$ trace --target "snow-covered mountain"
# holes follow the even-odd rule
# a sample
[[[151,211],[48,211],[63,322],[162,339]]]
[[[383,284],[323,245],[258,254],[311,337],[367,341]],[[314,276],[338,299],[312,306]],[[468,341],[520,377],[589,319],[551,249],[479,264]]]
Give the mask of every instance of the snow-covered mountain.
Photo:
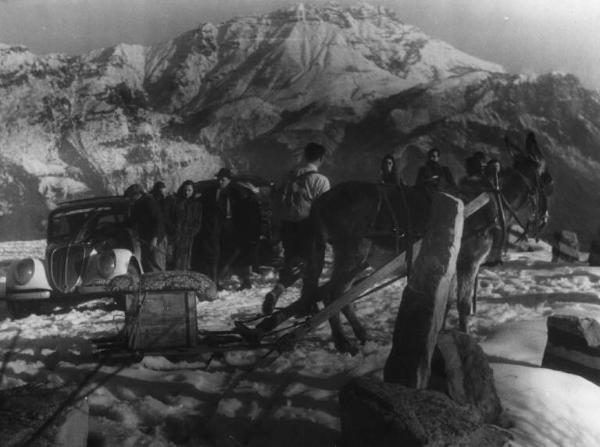
[[[574,77],[555,73],[532,79],[508,74],[498,65],[475,58],[404,23],[388,10],[365,5],[350,7],[332,5],[316,7],[301,5],[260,16],[239,18],[216,25],[206,24],[156,46],[120,45],[77,56],[53,55],[37,56],[22,47],[0,46],[0,157],[4,168],[0,175],[0,233],[5,239],[38,235],[47,209],[62,199],[95,194],[120,193],[132,181],[148,185],[161,178],[174,187],[185,178],[200,179],[211,177],[221,165],[278,179],[286,165],[293,163],[306,141],[321,141],[333,153],[325,170],[334,182],[351,178],[376,179],[380,157],[391,151],[400,159],[406,179],[411,182],[426,150],[435,144],[444,150],[443,160],[460,176],[464,157],[476,148],[501,157],[505,132],[521,137],[526,128],[536,132],[557,183],[552,211],[554,227],[573,229],[590,236],[600,221],[594,205],[600,197],[594,186],[600,183],[599,156],[595,148],[600,142],[600,97],[584,89]]]

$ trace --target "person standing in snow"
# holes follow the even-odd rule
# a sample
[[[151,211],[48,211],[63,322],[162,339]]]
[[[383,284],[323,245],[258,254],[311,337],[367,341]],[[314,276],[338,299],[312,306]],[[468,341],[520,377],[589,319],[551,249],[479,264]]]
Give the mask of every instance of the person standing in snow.
[[[195,196],[194,183],[190,180],[185,180],[178,190],[173,204],[171,208],[170,220],[174,230],[172,235],[173,245],[173,256],[174,268],[177,270],[190,270],[193,243],[196,236],[201,229],[202,215],[202,207],[200,202]]]
[[[282,203],[283,207],[283,213],[281,225],[281,236],[284,253],[284,261],[283,266],[279,273],[279,281],[271,291],[266,294],[262,306],[262,313],[267,314],[272,313],[279,297],[283,291],[301,277],[303,270],[310,227],[308,219],[313,202],[321,195],[330,189],[330,183],[327,177],[318,172],[324,160],[326,150],[322,145],[311,142],[304,149],[304,164],[290,171],[284,182]]]
[[[254,194],[242,185],[234,182],[231,170],[227,168],[221,168],[216,175],[218,186],[203,193],[204,221],[202,234],[198,244],[198,250],[195,257],[199,260],[199,269],[212,278],[219,290],[221,277],[235,266],[239,268],[242,289],[251,288],[251,270],[253,259],[252,252],[255,248],[259,235],[259,212],[254,213],[248,212],[248,207],[252,207],[251,198]],[[255,237],[249,235],[254,235],[254,229],[258,229]]]
[[[156,181],[150,192],[150,194],[158,204],[163,214],[166,237],[166,268],[169,270],[173,268],[173,242],[174,228],[171,220],[172,208],[175,197],[167,194],[167,189],[165,183],[162,181]]]
[[[127,188],[124,195],[130,199],[133,203],[131,214],[131,222],[133,227],[137,232],[141,246],[141,258],[142,266],[145,272],[149,272],[164,271],[166,262],[166,238],[164,220],[163,214],[158,204],[151,195],[145,193],[141,185],[137,184],[133,184]]]

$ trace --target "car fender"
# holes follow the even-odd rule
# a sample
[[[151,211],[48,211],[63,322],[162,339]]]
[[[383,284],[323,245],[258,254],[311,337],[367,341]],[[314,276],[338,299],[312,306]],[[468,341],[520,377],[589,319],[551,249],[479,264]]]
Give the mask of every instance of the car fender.
[[[41,290],[52,290],[47,277],[45,261],[35,258],[24,258],[10,264],[6,276],[6,291],[18,291]],[[15,273],[18,263],[27,259],[32,259],[34,263],[34,273],[30,280],[25,284],[18,284],[15,279]]]

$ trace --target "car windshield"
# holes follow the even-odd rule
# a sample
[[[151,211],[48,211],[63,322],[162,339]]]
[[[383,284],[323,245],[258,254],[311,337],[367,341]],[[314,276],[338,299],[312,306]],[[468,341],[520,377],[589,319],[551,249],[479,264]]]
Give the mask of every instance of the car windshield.
[[[80,235],[81,232],[88,233],[93,232],[94,229],[107,224],[123,224],[127,218],[127,207],[122,205],[118,206],[104,205],[100,206],[93,206],[62,211],[56,211],[50,216],[48,226],[48,243],[63,242],[73,240],[79,235],[81,239],[87,239],[86,235]]]

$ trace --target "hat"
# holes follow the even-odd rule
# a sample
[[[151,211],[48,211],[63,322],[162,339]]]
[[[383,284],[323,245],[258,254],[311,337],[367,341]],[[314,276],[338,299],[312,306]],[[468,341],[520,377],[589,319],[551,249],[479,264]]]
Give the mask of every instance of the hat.
[[[232,174],[230,169],[226,168],[221,168],[218,172],[215,177],[218,179],[223,178],[227,178],[231,179],[232,178]]]

